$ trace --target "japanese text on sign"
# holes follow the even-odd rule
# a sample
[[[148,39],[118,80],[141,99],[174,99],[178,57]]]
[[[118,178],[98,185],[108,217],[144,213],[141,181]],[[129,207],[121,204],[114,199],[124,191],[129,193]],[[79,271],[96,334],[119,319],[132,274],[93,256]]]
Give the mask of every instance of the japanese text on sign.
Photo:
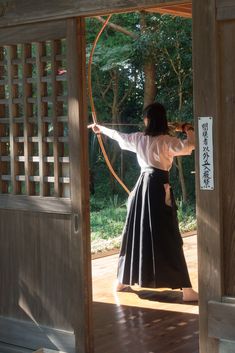
[[[212,121],[213,121],[212,117],[200,117],[198,121],[199,143],[199,159],[200,181],[200,188],[203,190],[214,190],[214,176],[213,153],[213,149],[212,126]]]

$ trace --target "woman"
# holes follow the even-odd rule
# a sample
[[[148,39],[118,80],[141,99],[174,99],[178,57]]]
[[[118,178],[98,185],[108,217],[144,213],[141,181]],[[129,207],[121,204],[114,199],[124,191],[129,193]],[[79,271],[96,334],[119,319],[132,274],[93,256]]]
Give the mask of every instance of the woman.
[[[122,149],[128,150],[136,153],[138,162],[141,168],[141,174],[129,198],[126,222],[124,228],[121,248],[119,256],[116,291],[123,291],[130,285],[137,284],[142,287],[151,288],[183,288],[183,301],[191,301],[198,300],[198,295],[192,288],[182,248],[183,242],[179,231],[175,200],[169,184],[169,173],[175,156],[190,155],[194,147],[194,131],[189,124],[183,124],[183,132],[187,134],[187,139],[183,140],[169,135],[165,108],[159,103],[154,103],[143,109],[145,130],[141,132],[126,134],[95,124],[90,125],[94,132],[103,134],[117,141]]]

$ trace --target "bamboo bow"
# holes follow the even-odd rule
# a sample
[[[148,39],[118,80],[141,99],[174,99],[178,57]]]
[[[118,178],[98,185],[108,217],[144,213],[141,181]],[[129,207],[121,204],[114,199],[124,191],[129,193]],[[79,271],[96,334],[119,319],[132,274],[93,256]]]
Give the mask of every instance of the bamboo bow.
[[[88,92],[91,108],[93,122],[96,124],[98,123],[96,111],[93,98],[92,89],[92,83],[91,74],[92,62],[95,49],[98,41],[100,37],[108,23],[112,15],[109,15],[105,21],[102,27],[98,33],[92,47],[89,58],[88,67]],[[106,164],[111,173],[118,182],[129,195],[131,193],[124,183],[119,177],[114,170],[107,154],[104,145],[102,138],[100,134],[97,134],[98,141],[105,160]]]

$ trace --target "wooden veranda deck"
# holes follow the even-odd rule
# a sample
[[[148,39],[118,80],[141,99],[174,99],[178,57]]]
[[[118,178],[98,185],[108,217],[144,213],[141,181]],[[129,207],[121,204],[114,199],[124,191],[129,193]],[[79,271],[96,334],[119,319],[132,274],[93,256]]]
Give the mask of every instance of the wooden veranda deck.
[[[93,293],[94,321],[95,353],[190,353],[198,353],[198,305],[191,303],[186,304],[182,301],[181,294],[179,290],[172,291],[168,289],[154,290],[146,290],[133,287],[132,292],[113,293],[112,286],[116,275],[117,254],[110,256],[92,260],[93,270]],[[197,289],[197,252],[196,235],[184,238],[184,249],[192,283],[194,288]]]

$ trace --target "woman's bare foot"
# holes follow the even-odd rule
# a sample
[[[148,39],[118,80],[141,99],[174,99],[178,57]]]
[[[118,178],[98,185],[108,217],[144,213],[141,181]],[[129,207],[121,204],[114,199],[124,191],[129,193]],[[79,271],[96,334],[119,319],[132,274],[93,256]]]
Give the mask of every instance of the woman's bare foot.
[[[117,281],[116,281],[114,285],[114,289],[116,292],[120,292],[126,290],[126,289],[130,288],[130,286],[125,284],[122,284]]]
[[[194,301],[198,301],[198,293],[191,288],[183,288],[183,301],[187,302]]]

